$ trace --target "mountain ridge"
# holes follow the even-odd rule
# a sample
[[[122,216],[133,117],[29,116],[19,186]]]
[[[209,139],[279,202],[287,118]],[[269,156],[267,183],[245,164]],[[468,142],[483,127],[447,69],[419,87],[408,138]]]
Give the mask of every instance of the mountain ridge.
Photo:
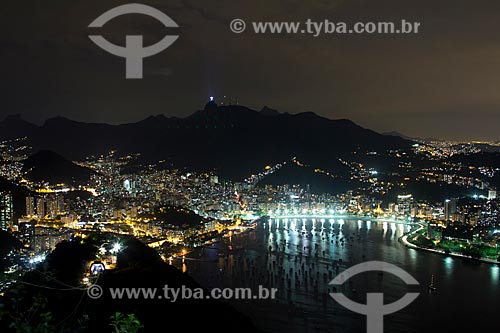
[[[4,139],[28,136],[34,150],[47,149],[58,153],[71,160],[82,160],[86,157],[106,154],[113,149],[123,155],[140,152],[142,161],[149,163],[165,159],[177,166],[205,170],[214,170],[224,177],[242,179],[267,165],[290,159],[295,156],[319,167],[326,168],[331,171],[339,157],[357,152],[393,149],[407,149],[413,142],[397,137],[386,136],[362,127],[347,119],[328,119],[311,112],[306,112],[295,114],[281,113],[275,110],[261,112],[240,105],[221,106],[209,101],[205,107],[184,118],[168,117],[161,115],[151,116],[139,122],[117,125],[79,122],[62,117],[48,119],[42,126],[28,126],[26,121],[19,119],[9,120],[9,131],[3,132],[6,120],[0,122],[0,139]]]
[[[27,158],[24,162],[22,171],[26,174],[27,178],[32,181],[55,183],[63,182],[69,184],[87,183],[94,171],[87,168],[77,165],[54,152],[47,150],[41,150]]]

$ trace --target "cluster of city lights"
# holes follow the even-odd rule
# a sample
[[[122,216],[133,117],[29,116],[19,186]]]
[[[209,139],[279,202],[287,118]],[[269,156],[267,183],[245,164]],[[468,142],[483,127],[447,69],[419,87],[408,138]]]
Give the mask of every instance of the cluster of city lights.
[[[44,255],[37,255],[35,256],[29,260],[29,263],[32,264],[36,264],[42,262],[46,259],[46,256]]]

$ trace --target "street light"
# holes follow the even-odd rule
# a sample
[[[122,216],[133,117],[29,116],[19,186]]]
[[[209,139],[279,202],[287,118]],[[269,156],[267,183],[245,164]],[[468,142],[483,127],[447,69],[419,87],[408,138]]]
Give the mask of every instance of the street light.
[[[110,252],[112,253],[116,253],[120,251],[122,248],[122,247],[119,243],[115,243],[113,246],[113,247]]]

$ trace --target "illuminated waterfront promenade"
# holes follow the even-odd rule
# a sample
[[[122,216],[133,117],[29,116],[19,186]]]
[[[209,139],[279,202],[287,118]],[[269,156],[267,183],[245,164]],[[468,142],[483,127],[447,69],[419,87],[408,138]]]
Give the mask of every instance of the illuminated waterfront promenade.
[[[363,221],[367,221],[384,222],[402,224],[418,224],[418,222],[412,219],[410,220],[404,217],[400,218],[388,217],[382,217],[364,216],[344,214],[343,215],[319,214],[272,214],[268,214],[269,218],[274,219],[304,219],[308,220],[317,219],[321,220],[322,219],[349,220],[353,220],[355,219]]]

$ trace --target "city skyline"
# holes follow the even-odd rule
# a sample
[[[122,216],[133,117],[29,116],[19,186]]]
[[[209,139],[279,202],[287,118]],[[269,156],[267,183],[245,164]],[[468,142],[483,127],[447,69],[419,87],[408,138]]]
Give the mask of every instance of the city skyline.
[[[69,286],[75,286],[78,301],[84,289],[89,303],[98,300],[118,302],[113,296],[120,283],[114,279],[109,297],[100,292],[110,278],[130,273],[130,265],[137,267],[138,278],[129,285],[136,289],[157,280],[144,272],[159,266],[171,270],[162,282],[181,272],[212,291],[225,290],[234,295],[241,285],[249,293],[266,288],[276,293],[273,297],[247,303],[241,312],[253,320],[241,325],[253,332],[252,325],[271,332],[278,326],[291,331],[307,331],[311,326],[326,331],[345,324],[355,332],[364,332],[362,321],[342,313],[327,293],[334,291],[328,281],[344,281],[343,276],[361,265],[375,263],[374,269],[389,263],[416,277],[414,289],[420,295],[408,309],[384,319],[384,325],[393,331],[418,332],[431,326],[437,331],[462,326],[459,322],[451,324],[441,319],[463,309],[454,292],[472,279],[480,282],[469,286],[459,294],[473,308],[484,306],[483,316],[492,316],[498,299],[493,291],[499,280],[499,200],[497,194],[499,183],[498,153],[483,153],[473,145],[456,145],[445,142],[410,144],[400,148],[375,151],[354,151],[339,159],[346,173],[296,158],[269,165],[239,181],[217,176],[215,172],[176,168],[162,161],[139,164],[140,154],[125,155],[115,151],[71,162],[51,151],[32,152],[25,137],[1,141],[0,185],[7,191],[0,191],[0,238],[12,233],[8,255],[4,257],[6,279],[0,280],[0,292],[9,293],[17,278],[34,286],[34,292],[48,290],[71,304],[73,296],[65,292]],[[378,279],[354,278],[340,290],[354,299],[363,293],[378,289],[385,294],[404,293],[407,287],[393,283],[390,277],[379,273]],[[133,298],[134,309],[130,310],[149,331],[156,329],[155,320],[163,320],[161,316],[145,317],[150,311],[182,311],[182,299],[164,296],[173,302],[156,304],[149,298]],[[69,256],[73,262],[80,246],[91,248],[69,280],[64,280],[67,269],[56,270],[60,257]],[[296,306],[314,311],[283,323],[281,310],[269,315],[268,307],[291,311]],[[92,311],[100,303],[87,307],[92,320],[105,325],[117,306],[106,306],[104,319]],[[32,284],[28,279],[43,269],[49,277],[55,269],[60,276]],[[227,301],[239,311],[243,298]],[[66,310],[50,310],[59,316],[67,317]],[[63,319],[67,325],[79,325],[79,321]],[[343,180],[351,185],[341,191]],[[482,320],[487,328],[495,322]],[[146,302],[138,310],[135,302]],[[319,187],[317,180],[331,186]],[[405,318],[403,329],[399,318]]]
[[[6,1],[0,13],[0,259],[0,331],[7,333],[32,332],[76,333],[108,331],[118,333],[158,332],[158,327],[225,332],[367,332],[462,332],[466,326],[485,332],[497,330],[500,277],[500,137],[500,0],[254,0],[250,1],[148,0],[139,2],[86,0]]]

